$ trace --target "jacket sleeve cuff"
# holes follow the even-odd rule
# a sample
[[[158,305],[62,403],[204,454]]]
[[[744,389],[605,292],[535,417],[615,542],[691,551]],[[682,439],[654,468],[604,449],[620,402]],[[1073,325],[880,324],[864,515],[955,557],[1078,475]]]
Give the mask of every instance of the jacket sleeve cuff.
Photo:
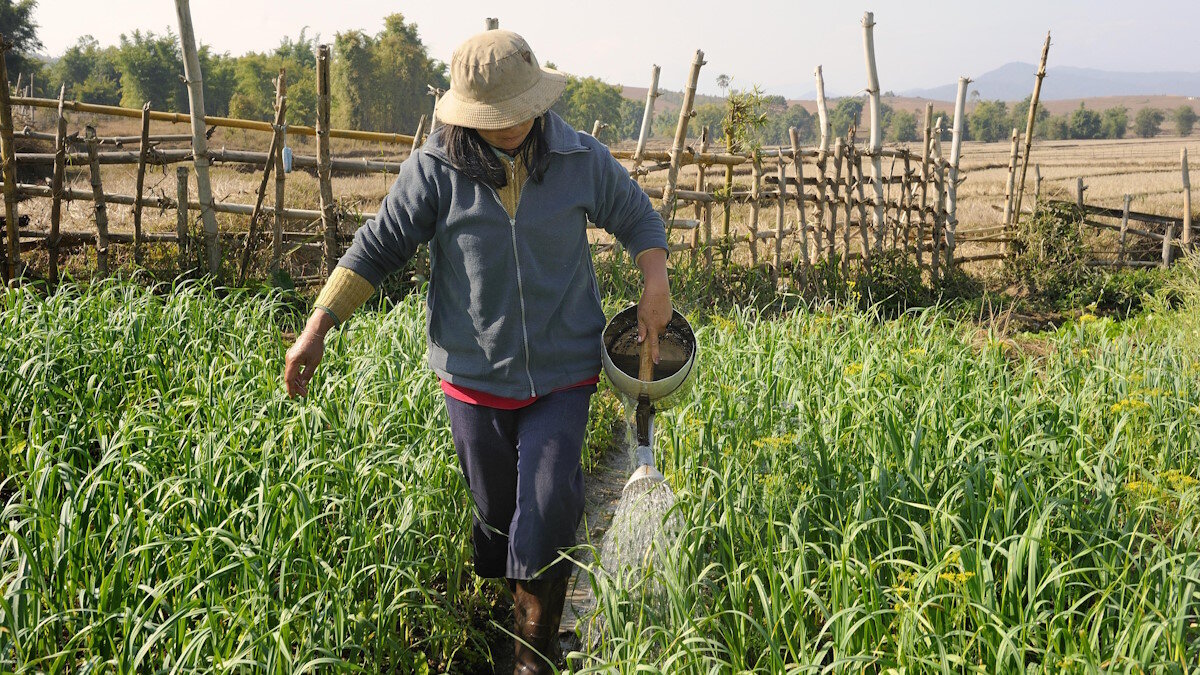
[[[334,269],[315,302],[315,306],[329,313],[334,320],[339,325],[351,316],[355,310],[368,300],[374,292],[374,286],[362,276],[345,267],[339,266]]]
[[[642,255],[651,250],[660,249],[666,251],[669,258],[670,252],[669,248],[662,246],[653,246],[653,245],[643,249],[635,254],[633,259],[635,264],[636,265],[640,263],[640,259]]]

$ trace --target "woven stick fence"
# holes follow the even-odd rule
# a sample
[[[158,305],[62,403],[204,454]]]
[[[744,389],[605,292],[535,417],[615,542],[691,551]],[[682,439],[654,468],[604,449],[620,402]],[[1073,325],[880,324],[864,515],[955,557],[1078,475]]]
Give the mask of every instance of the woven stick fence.
[[[240,280],[245,278],[251,249],[268,242],[257,230],[258,222],[270,222],[271,271],[282,266],[286,251],[319,250],[325,274],[336,261],[354,228],[375,214],[341,210],[333,198],[332,173],[373,174],[398,171],[400,161],[331,156],[328,139],[353,139],[397,146],[397,153],[417,148],[424,138],[424,119],[413,135],[331,128],[327,96],[329,57],[318,58],[318,117],[312,126],[286,124],[286,74],[278,76],[275,122],[269,122],[109,106],[67,100],[12,96],[0,86],[0,152],[6,213],[5,269],[7,278],[23,275],[20,252],[43,247],[50,252],[49,280],[56,281],[61,246],[95,243],[98,261],[107,262],[110,245],[131,243],[140,259],[142,242],[171,242],[180,246],[179,261],[190,260],[189,246],[202,245],[207,274],[219,275],[223,239],[242,244]],[[942,153],[940,138],[944,122],[932,120],[932,106],[925,113],[926,139],[919,150],[881,145],[876,113],[866,143],[858,142],[853,127],[844,138],[831,138],[820,66],[815,73],[822,122],[820,144],[802,148],[794,129],[789,145],[736,153],[713,151],[707,136],[691,142],[694,93],[704,59],[698,50],[692,62],[672,146],[666,151],[646,150],[644,126],[636,151],[612,151],[659,204],[675,251],[690,251],[693,258],[712,262],[712,250],[748,251],[751,265],[768,265],[776,281],[788,268],[803,282],[815,264],[866,264],[886,251],[910,257],[935,283],[952,265],[1002,258],[1003,250],[956,257],[955,247],[987,233],[957,230],[955,187],[965,178],[957,165],[962,133],[955,133],[949,160]],[[136,165],[141,176],[148,166],[196,163],[196,134],[148,134],[150,120],[191,124],[194,130],[231,128],[272,134],[269,152],[206,149],[204,162],[248,165],[262,173],[253,204],[188,198],[186,168],[179,166],[177,195],[145,196],[140,179],[135,194],[120,194],[104,190],[101,166]],[[320,200],[310,208],[286,207],[282,152],[289,136],[317,136],[318,155],[291,157],[292,166],[317,169]],[[143,133],[136,137],[89,137],[81,144],[78,131],[68,134],[68,112],[140,119]],[[53,109],[54,134],[26,128],[19,136],[54,142],[54,152],[14,153],[13,109]],[[93,201],[97,215],[95,232],[61,229],[61,204],[70,201]],[[251,218],[247,233],[218,232],[208,226],[195,238],[190,223],[207,210]],[[52,200],[50,221],[18,229],[17,200],[32,198]],[[142,232],[140,213],[146,207],[178,211],[178,226],[174,232]],[[108,231],[101,214],[114,205],[133,207],[136,225],[132,234]],[[869,12],[862,19],[871,96],[878,96],[879,85],[874,64],[873,19]],[[54,178],[49,185],[16,182],[17,165],[52,165]],[[91,191],[66,187],[62,175],[69,166],[89,166]],[[750,215],[714,237],[712,220],[745,205]],[[646,106],[653,107],[659,71],[655,66]],[[271,170],[275,170],[274,201],[266,196]],[[596,251],[620,249],[599,236]],[[962,106],[958,106],[952,129],[962,129]],[[716,176],[735,176],[729,190]],[[181,142],[192,147],[166,148],[165,144]],[[992,237],[978,237],[978,244],[992,244]],[[137,142],[138,150],[122,148]]]

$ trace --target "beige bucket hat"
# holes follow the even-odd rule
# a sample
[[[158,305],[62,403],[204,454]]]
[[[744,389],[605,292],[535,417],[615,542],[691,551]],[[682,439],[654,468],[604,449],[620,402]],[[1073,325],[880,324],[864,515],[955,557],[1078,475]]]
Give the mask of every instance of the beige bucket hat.
[[[478,129],[490,130],[507,128],[541,115],[549,109],[565,89],[568,76],[555,70],[541,67],[526,41],[516,33],[503,30],[490,30],[472,36],[457,48],[451,59],[450,89],[437,102],[434,115],[444,123]]]

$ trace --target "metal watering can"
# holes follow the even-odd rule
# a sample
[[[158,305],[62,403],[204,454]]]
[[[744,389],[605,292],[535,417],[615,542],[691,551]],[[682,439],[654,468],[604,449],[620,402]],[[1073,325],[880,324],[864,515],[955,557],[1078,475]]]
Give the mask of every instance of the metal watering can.
[[[602,335],[603,350],[602,361],[605,374],[619,393],[626,410],[635,409],[637,447],[635,453],[635,470],[625,486],[626,490],[639,481],[646,480],[651,484],[663,482],[664,476],[655,466],[652,446],[654,413],[671,407],[684,397],[689,388],[697,354],[697,344],[692,327],[683,315],[674,310],[665,331],[659,337],[660,364],[653,364],[647,345],[637,343],[637,304],[624,308],[609,321]]]

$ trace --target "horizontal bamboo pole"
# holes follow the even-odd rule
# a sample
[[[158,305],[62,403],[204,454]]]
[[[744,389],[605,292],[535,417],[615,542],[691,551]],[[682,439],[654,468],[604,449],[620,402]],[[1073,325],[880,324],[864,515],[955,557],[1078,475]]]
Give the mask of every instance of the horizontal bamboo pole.
[[[63,245],[95,245],[96,233],[80,230],[62,230],[59,234],[59,242]],[[320,232],[289,231],[284,233],[284,240],[289,242],[312,243],[318,251],[321,247],[320,239],[325,235]],[[25,250],[39,248],[47,242],[48,230],[22,230],[20,234],[21,239],[29,241],[21,243]],[[142,234],[142,241],[156,243],[174,243],[180,240],[177,232],[151,232]],[[134,242],[135,234],[126,232],[110,232],[108,238],[110,243],[130,244]],[[246,237],[244,232],[222,232],[218,234],[224,240],[237,240]],[[340,233],[339,238],[344,241],[352,241],[353,234]]]
[[[1113,260],[1092,260],[1087,262],[1088,266],[1103,267],[1156,267],[1161,266],[1161,261],[1149,261],[1129,260],[1125,261]]]
[[[397,144],[411,145],[414,137],[406,134],[340,129],[330,129],[329,134],[331,138],[339,138]],[[64,101],[62,109],[76,112],[135,118],[141,118],[141,109],[85,103],[78,101]],[[204,122],[206,126],[233,128],[270,132],[275,130],[270,122],[211,116],[204,116]],[[32,97],[12,97],[11,102],[14,106],[20,105],[58,109],[58,100]],[[190,116],[186,114],[151,110],[150,114],[151,120],[185,124],[190,122]],[[314,127],[302,125],[287,125],[288,134],[314,136],[316,132]]]
[[[1165,225],[1174,225],[1178,227],[1182,225],[1182,218],[1178,218],[1140,212],[1129,211],[1129,219],[1144,222]],[[1083,209],[1086,213],[1117,219],[1124,218],[1124,208],[1111,208],[1084,204]],[[1058,200],[1048,202],[1053,205],[1074,207],[1077,203]],[[1178,191],[1172,190],[1163,194],[1173,194]]]
[[[254,206],[250,204],[243,204],[214,202],[213,207],[214,212],[249,216],[253,214]],[[306,209],[285,208],[280,210],[284,218],[291,220],[311,221],[320,219],[321,211]],[[51,189],[47,186],[17,183],[16,194],[33,197],[51,197]],[[72,188],[64,188],[61,192],[63,200],[92,200],[92,192]],[[125,195],[104,193],[106,203],[134,205],[136,198],[132,195]],[[172,198],[160,198],[152,200],[143,198],[144,206],[172,209],[176,207],[176,202]],[[375,217],[374,213],[358,213],[350,212],[343,215],[349,222],[364,222]],[[189,200],[189,208],[199,210],[199,202]],[[262,212],[271,214],[275,212],[274,207],[264,206]]]
[[[1126,233],[1135,235],[1161,242],[1165,239],[1164,235],[1130,227],[1123,229]],[[1100,229],[1106,229],[1114,231],[1121,232],[1122,226],[1108,224],[1088,219],[1084,219],[1084,224]]]
[[[120,146],[126,143],[140,143],[141,136],[122,136],[118,137],[98,137],[98,145],[113,145]],[[161,135],[150,135],[147,140],[151,142],[190,142],[192,138],[191,134],[163,134]],[[56,135],[48,133],[34,131],[31,127],[25,126],[18,135],[25,138],[52,141],[56,140]],[[77,132],[66,136],[67,142],[76,143],[82,143]]]
[[[978,262],[1003,259],[1007,257],[1007,254],[1002,252],[996,253],[981,254],[969,256],[962,256],[956,255],[954,261],[956,265],[960,265],[966,263]]]
[[[388,172],[398,172],[402,162],[359,158],[332,158],[332,168],[337,171],[369,173]],[[230,150],[208,150],[208,157],[211,162],[238,163],[262,166],[268,159],[266,152]],[[147,163],[159,165],[192,161],[191,149],[152,149],[147,158]],[[99,163],[105,165],[138,164],[140,154],[136,151],[108,151],[97,153]],[[17,163],[34,164],[54,164],[55,153],[16,153]],[[315,156],[293,155],[293,165],[302,168],[315,168],[317,161]],[[87,161],[87,153],[81,152],[66,153],[67,164],[82,164]]]

